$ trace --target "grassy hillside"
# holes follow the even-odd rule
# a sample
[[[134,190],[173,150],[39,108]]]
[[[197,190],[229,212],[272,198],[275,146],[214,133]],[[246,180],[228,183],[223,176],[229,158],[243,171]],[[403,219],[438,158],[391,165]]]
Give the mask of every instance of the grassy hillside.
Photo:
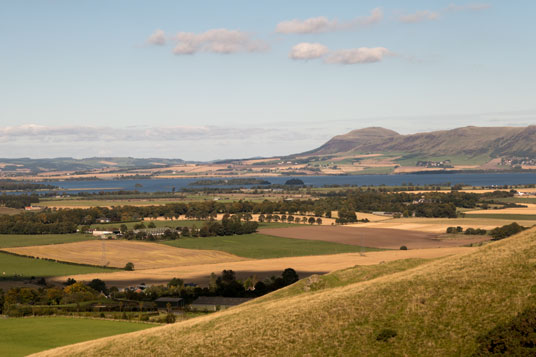
[[[2,332],[0,335],[0,355],[5,356],[23,356],[40,351],[60,346],[107,336],[136,331],[152,327],[155,325],[148,324],[117,321],[95,320],[78,318],[56,317],[36,317],[34,318],[18,318],[0,319],[0,328]]]
[[[441,259],[404,270],[400,268],[365,277],[362,266],[345,272],[347,283],[325,284],[324,288],[316,289],[303,282],[288,288],[287,295],[276,299],[276,294],[220,313],[146,331],[79,344],[47,352],[48,356],[69,355],[98,356],[140,355],[261,355],[270,356],[379,355],[434,356],[471,355],[478,347],[477,340],[499,324],[507,323],[526,308],[536,305],[536,228],[512,237],[481,247],[471,253]],[[389,330],[397,334],[385,340],[377,340]],[[363,277],[355,279],[354,273]]]

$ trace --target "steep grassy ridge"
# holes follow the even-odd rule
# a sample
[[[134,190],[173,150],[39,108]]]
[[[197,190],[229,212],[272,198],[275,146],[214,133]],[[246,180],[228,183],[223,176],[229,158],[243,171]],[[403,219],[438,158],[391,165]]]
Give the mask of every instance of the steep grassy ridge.
[[[477,338],[501,323],[508,322],[525,308],[536,305],[536,228],[512,237],[484,246],[472,253],[448,257],[405,270],[384,275],[368,280],[335,287],[320,289],[302,289],[302,293],[287,291],[288,297],[265,296],[264,301],[253,302],[216,314],[142,332],[88,342],[46,352],[48,356],[69,355],[100,356],[139,355],[262,355],[269,356],[382,355],[432,356],[471,355],[477,348]],[[385,329],[396,330],[396,336],[384,341],[377,340],[377,336]],[[361,274],[362,267],[355,267],[355,274]],[[353,275],[350,269],[344,274]],[[298,285],[289,289],[300,289]]]

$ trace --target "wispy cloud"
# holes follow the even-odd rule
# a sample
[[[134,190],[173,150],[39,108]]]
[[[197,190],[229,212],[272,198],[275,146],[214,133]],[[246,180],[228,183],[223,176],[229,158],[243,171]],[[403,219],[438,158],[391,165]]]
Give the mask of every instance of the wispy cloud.
[[[110,127],[75,126],[47,126],[32,124],[23,124],[25,125],[0,127],[0,142],[6,142],[23,140],[28,139],[39,142],[77,142],[82,141],[86,142],[99,141],[165,141],[211,139],[240,139],[258,132],[258,128],[239,127],[201,126],[144,127],[124,127],[120,128]],[[269,133],[275,129],[267,129],[266,132]]]
[[[198,52],[209,52],[223,54],[228,54],[242,52],[258,52],[267,50],[269,48],[268,44],[261,40],[253,38],[249,33],[237,30],[223,29],[212,29],[202,33],[180,32],[173,38],[177,43],[172,52],[177,55],[194,54]]]
[[[158,29],[152,34],[151,34],[147,40],[147,43],[153,45],[157,45],[161,46],[166,44],[166,36],[164,31],[160,29]]]
[[[405,23],[417,23],[431,20],[435,20],[439,18],[439,13],[437,12],[432,11],[428,10],[421,10],[423,11],[418,11],[414,13],[405,15],[401,15],[399,18],[399,21]]]
[[[353,29],[356,28],[368,26],[378,23],[383,19],[383,11],[379,8],[374,8],[369,16],[358,17],[348,22],[341,22],[335,19],[330,20],[326,17],[322,16],[302,20],[296,19],[280,22],[276,27],[276,32],[286,34],[304,34],[328,32]]]
[[[456,12],[459,11],[480,11],[485,10],[491,8],[491,4],[485,3],[471,3],[469,4],[459,5],[451,3],[443,10],[446,11]]]
[[[292,48],[289,57],[294,60],[307,60],[323,58],[325,63],[330,64],[359,64],[379,62],[382,61],[385,56],[394,56],[395,54],[386,48],[382,47],[377,47],[371,48],[365,47],[349,49],[345,49],[330,51],[328,47],[319,43],[308,43],[304,42],[296,45]]]
[[[459,5],[452,3],[446,7],[442,9],[438,10],[423,10],[417,11],[413,13],[407,14],[403,14],[398,16],[398,21],[409,24],[419,23],[429,21],[437,20],[443,15],[450,13],[468,11],[480,11],[485,10],[491,8],[491,5],[486,3],[472,3]]]

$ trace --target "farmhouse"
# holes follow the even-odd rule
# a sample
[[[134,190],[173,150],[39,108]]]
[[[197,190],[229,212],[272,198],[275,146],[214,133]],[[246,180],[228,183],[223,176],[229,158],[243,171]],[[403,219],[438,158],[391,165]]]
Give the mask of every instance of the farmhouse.
[[[169,297],[160,297],[154,301],[156,304],[158,309],[167,309],[169,303],[170,308],[173,309],[177,309],[181,308],[184,304],[184,302],[182,298]]]
[[[108,235],[112,235],[114,233],[111,231],[105,231],[97,230],[93,230],[92,233],[92,235],[97,236],[102,238]]]
[[[219,296],[215,297],[199,296],[190,306],[191,311],[217,311],[226,309],[235,306],[239,305],[253,299],[249,298],[244,298],[222,297]]]
[[[23,208],[27,211],[39,211],[43,209],[43,207],[37,206],[27,206]]]

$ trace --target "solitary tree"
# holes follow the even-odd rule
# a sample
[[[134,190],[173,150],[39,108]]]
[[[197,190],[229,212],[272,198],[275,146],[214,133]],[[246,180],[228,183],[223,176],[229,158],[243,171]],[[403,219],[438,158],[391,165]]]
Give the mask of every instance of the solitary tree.
[[[133,271],[134,269],[134,264],[131,262],[127,262],[124,269],[128,271]]]

